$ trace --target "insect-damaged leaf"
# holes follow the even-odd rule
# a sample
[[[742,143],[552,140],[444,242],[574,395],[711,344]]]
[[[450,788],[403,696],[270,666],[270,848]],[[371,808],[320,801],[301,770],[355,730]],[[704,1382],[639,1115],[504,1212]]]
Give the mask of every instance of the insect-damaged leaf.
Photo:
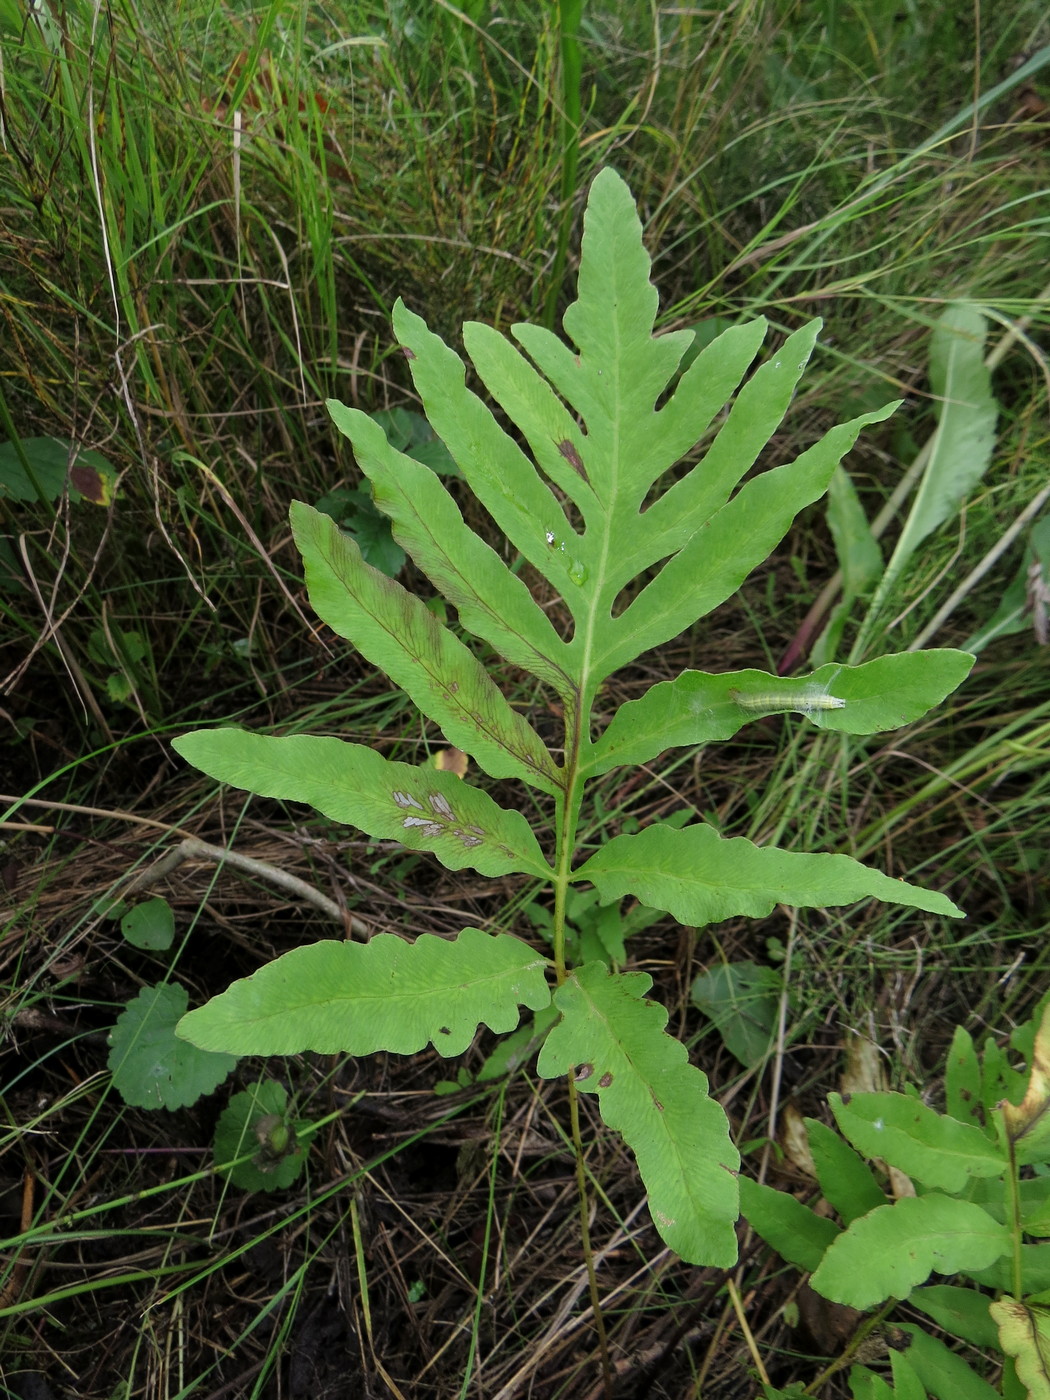
[[[517,777],[554,795],[561,790],[561,772],[545,746],[523,717],[513,710],[479,661],[412,593],[364,562],[357,546],[330,518],[298,501],[290,508],[293,531],[304,560],[311,601],[316,611],[335,632],[351,641],[366,658],[382,668],[440,726],[451,741],[474,757],[495,777]]]
[[[263,796],[305,802],[332,819],[357,826],[372,836],[397,840],[411,849],[432,851],[450,870],[471,867],[488,876],[522,872],[549,878],[550,872],[526,818],[519,812],[500,808],[487,794],[450,774],[388,760],[366,747],[327,736],[267,736],[235,729],[200,730],[173,740],[173,747],[189,762],[212,777]]]

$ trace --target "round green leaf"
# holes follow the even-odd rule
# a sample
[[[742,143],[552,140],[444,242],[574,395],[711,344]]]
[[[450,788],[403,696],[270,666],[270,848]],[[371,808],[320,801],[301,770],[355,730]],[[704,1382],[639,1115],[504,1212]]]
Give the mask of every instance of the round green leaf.
[[[143,950],[158,951],[165,950],[171,946],[174,935],[174,914],[168,902],[161,897],[155,897],[131,908],[121,919],[121,931],[125,939],[134,946]]]
[[[119,1017],[110,1036],[109,1067],[112,1071],[114,1085],[127,1103],[140,1107],[173,1109],[186,1106],[212,1091],[231,1071],[237,1063],[233,1055],[208,1052],[175,1037],[175,1025],[185,1013],[189,999],[184,987],[170,983],[144,988]]]

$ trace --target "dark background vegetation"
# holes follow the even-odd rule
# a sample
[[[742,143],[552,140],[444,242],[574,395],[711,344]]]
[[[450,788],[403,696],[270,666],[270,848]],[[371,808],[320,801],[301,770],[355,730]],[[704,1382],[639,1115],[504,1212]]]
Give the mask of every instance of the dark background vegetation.
[[[129,947],[104,909],[114,889],[189,832],[298,874],[376,926],[413,933],[523,924],[521,889],[380,849],[305,812],[207,785],[173,758],[168,736],[213,720],[347,736],[421,762],[442,742],[380,676],[313,624],[286,521],[289,500],[314,501],[361,478],[323,408],[328,395],[367,410],[414,405],[388,320],[398,295],[455,344],[462,320],[556,319],[570,297],[580,209],[593,172],[611,163],[629,180],[642,216],[667,329],[767,316],[778,334],[824,316],[823,343],[774,447],[787,459],[832,423],[901,395],[906,407],[863,438],[847,467],[873,518],[934,430],[926,364],[931,324],[949,300],[974,300],[987,314],[1000,417],[994,462],[962,513],[926,543],[881,621],[871,651],[902,650],[1047,482],[1048,80],[1045,5],[1029,0],[980,5],[843,0],[745,0],[719,7],[600,4],[163,0],[0,0],[0,437],[68,442],[81,472],[104,459],[115,475],[107,500],[0,501],[0,787],[3,793],[4,1196],[0,1363],[12,1396],[549,1397],[598,1394],[561,1091],[531,1076],[435,1098],[442,1062],[305,1058],[269,1066],[321,1128],[304,1178],[288,1193],[246,1195],[211,1172],[211,1133],[229,1087],[181,1112],[128,1109],[108,1082],[106,1035],[123,1005],[172,963]],[[611,782],[601,797],[612,827],[689,807],[755,839],[850,853],[948,892],[970,915],[965,925],[870,907],[692,932],[658,922],[631,944],[728,1112],[750,1163],[760,1159],[786,1103],[820,1117],[851,1037],[866,1037],[890,1086],[914,1083],[933,1096],[954,1025],[1001,1039],[1046,990],[1049,677],[1045,649],[1028,628],[985,649],[969,682],[920,726],[854,750],[844,771],[813,770],[799,726],[769,721],[744,741]],[[629,1156],[594,1122],[590,1160],[610,1334],[624,1396],[752,1396],[752,1358],[718,1272],[686,1267],[663,1251],[645,1213]],[[271,884],[184,865],[160,888],[177,912],[177,976],[202,1000],[282,949],[334,931],[321,915]],[[819,509],[718,615],[620,681],[610,706],[685,665],[775,667],[838,561]],[[774,966],[793,947],[791,1017],[768,1063],[741,1066],[689,1000],[696,973],[743,957]],[[845,1344],[832,1317],[787,1327],[793,1282],[745,1235],[736,1281],[771,1378],[810,1384]],[[958,646],[992,615],[1021,558],[1023,535],[972,589],[933,641]]]

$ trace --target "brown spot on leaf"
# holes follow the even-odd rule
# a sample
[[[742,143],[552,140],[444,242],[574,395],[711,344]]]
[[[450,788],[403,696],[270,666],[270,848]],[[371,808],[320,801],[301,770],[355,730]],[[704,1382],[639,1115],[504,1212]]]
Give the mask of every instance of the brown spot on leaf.
[[[97,505],[108,505],[112,498],[111,483],[93,466],[78,462],[71,467],[69,473],[70,484],[87,500]]]
[[[579,1082],[590,1077],[594,1072],[594,1066],[590,1063],[585,1063],[575,1067],[572,1072],[572,1076],[575,1082]]]
[[[414,351],[412,351],[408,346],[401,346],[402,352],[405,358],[410,361],[414,360],[417,358]]]
[[[651,1097],[654,1105],[658,1111],[663,1112],[664,1110],[664,1106],[654,1093],[650,1090]]]
[[[583,479],[587,481],[587,476],[582,459],[577,449],[570,439],[566,438],[557,444],[558,451]]]
[[[613,1074],[605,1071],[599,1079],[598,1086],[603,1089],[607,1088],[613,1083]]]

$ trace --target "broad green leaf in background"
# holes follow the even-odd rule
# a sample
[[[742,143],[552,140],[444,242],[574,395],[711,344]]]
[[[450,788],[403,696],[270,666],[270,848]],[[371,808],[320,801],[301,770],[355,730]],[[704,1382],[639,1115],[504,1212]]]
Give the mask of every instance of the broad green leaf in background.
[[[855,1365],[850,1368],[849,1379],[852,1400],[894,1400],[894,1394],[888,1382],[874,1372],[862,1366]]]
[[[740,915],[764,918],[779,902],[800,907],[840,905],[870,896],[948,916],[961,917],[961,912],[943,895],[895,880],[844,855],[808,854],[757,846],[743,838],[723,838],[707,824],[694,824],[679,831],[658,823],[635,835],[614,836],[574,874],[574,879],[589,879],[598,887],[603,903],[630,893],[652,907],[665,909],[683,924],[699,926]]]
[[[836,468],[829,485],[827,515],[842,578],[842,599],[833,610],[826,626],[811,652],[811,660],[819,665],[835,659],[845,625],[852,613],[855,601],[873,590],[882,574],[884,565],[881,549],[872,532],[871,527],[852,481],[842,465]]]
[[[788,1262],[807,1272],[816,1270],[828,1248],[842,1231],[833,1221],[817,1214],[790,1194],[741,1176],[739,1185],[742,1214],[759,1236]]]
[[[818,1120],[806,1118],[807,1138],[823,1196],[847,1225],[869,1211],[885,1204],[886,1197],[869,1167],[840,1136]]]
[[[1045,1292],[1050,1293],[1050,1243],[1021,1244],[1020,1255],[1022,1279],[1022,1293],[1027,1297]],[[1008,1257],[984,1269],[966,1269],[967,1276],[983,1286],[998,1292],[1009,1293],[1014,1288],[1013,1260]]]
[[[181,1019],[177,1033],[197,1046],[239,1054],[289,1055],[307,1051],[363,1055],[382,1050],[411,1055],[431,1042],[444,1057],[460,1054],[469,1046],[481,1022],[499,1034],[517,1028],[520,1004],[536,1012],[551,1002],[546,977],[548,960],[511,935],[490,935],[468,926],[452,941],[425,934],[410,944],[391,934],[379,934],[364,944],[327,940],[290,951]]]
[[[998,1328],[999,1341],[1003,1351],[1014,1358],[1018,1376],[1026,1388],[1029,1400],[1050,1400],[1050,1310],[1044,1307],[1025,1303],[1010,1297],[1003,1297],[991,1303],[990,1312]]]
[[[906,1354],[896,1349],[890,1349],[890,1357],[895,1394],[895,1400],[927,1400],[926,1391],[915,1369],[908,1360]]]
[[[530,1021],[502,1039],[485,1061],[476,1077],[476,1082],[482,1083],[512,1074],[532,1057],[542,1044],[552,1025],[560,1019],[560,1013],[553,1003],[536,1012]]]
[[[596,1093],[602,1118],[609,1127],[621,1133],[634,1154],[648,1195],[651,1214],[662,1238],[686,1261],[729,1267],[738,1256],[734,1225],[738,1214],[737,1170],[740,1157],[729,1140],[728,1125],[721,1107],[708,1097],[706,1076],[689,1062],[685,1046],[666,1034],[667,1010],[646,997],[653,980],[644,972],[611,976],[602,963],[592,963],[572,973],[553,998],[564,1019],[550,1031],[538,1058],[538,1073],[546,1079],[571,1073],[579,1091]]]
[[[1007,1164],[1003,1151],[976,1127],[941,1114],[909,1095],[888,1092],[855,1094],[846,1099],[832,1093],[830,1103],[840,1130],[868,1158],[879,1158],[930,1187],[954,1193],[962,1192],[972,1177],[997,1177],[1003,1173]]]
[[[176,1037],[176,1025],[187,1009],[188,997],[185,988],[174,982],[143,988],[120,1015],[109,1037],[109,1063],[114,1085],[125,1101],[137,1107],[174,1109],[185,1107],[214,1090],[236,1066],[233,1053],[216,1053],[214,1048],[199,1047]]]
[[[316,501],[314,508],[329,517],[355,540],[365,562],[391,578],[396,577],[405,563],[405,551],[394,541],[389,520],[377,510],[367,489],[339,487],[327,493]]]
[[[961,1026],[956,1028],[946,1060],[945,1071],[945,1104],[948,1115],[956,1120],[977,1126],[982,1126],[982,1077],[980,1064],[971,1035]]]
[[[382,668],[444,732],[453,744],[471,754],[494,777],[517,777],[554,795],[561,791],[561,772],[534,730],[513,710],[479,661],[447,628],[443,627],[420,599],[364,562],[357,547],[331,519],[301,502],[294,502],[290,511],[294,536],[304,560],[311,603],[319,615],[339,635],[349,639],[366,658]]]
[[[916,1326],[902,1323],[899,1328],[909,1339],[905,1356],[910,1369],[919,1379],[926,1392],[935,1400],[1001,1400],[999,1392],[973,1370],[963,1358],[938,1339]]]
[[[143,950],[161,951],[170,947],[174,937],[174,916],[170,904],[163,897],[155,897],[136,905],[122,916],[120,925],[123,937],[132,945]]]
[[[673,681],[656,683],[641,699],[623,704],[594,748],[588,770],[600,774],[617,765],[646,763],[667,748],[730,739],[743,725],[759,716],[794,710],[821,728],[856,734],[883,732],[916,720],[938,704],[964,680],[973,665],[973,657],[961,651],[943,650],[887,655],[855,667],[829,664],[801,678],[781,678],[756,670],[715,674],[685,670]],[[825,697],[845,702],[839,708],[818,708]]]
[[[428,467],[433,471],[445,475],[458,475],[458,469],[446,446],[442,443],[425,417],[420,413],[399,406],[392,409],[381,409],[373,411],[369,416],[381,428],[391,445],[398,451]]]
[[[731,1054],[748,1068],[760,1065],[769,1051],[777,1022],[783,979],[778,970],[748,961],[717,964],[694,980],[690,994],[693,1002],[714,1024]]]
[[[57,500],[68,487],[74,504],[82,498],[99,505],[108,505],[113,499],[117,474],[106,458],[94,450],[76,450],[71,443],[51,437],[30,437],[0,444],[0,498],[20,501]]]
[[[388,760],[369,748],[332,737],[310,736],[273,737],[235,729],[198,730],[172,741],[177,753],[212,777],[263,796],[306,802],[331,819],[360,827],[371,836],[397,840],[410,849],[431,851],[450,869],[470,867],[490,876],[520,871],[548,878],[550,873],[529,824],[520,812],[500,808],[487,794],[450,774]]]
[[[937,401],[937,427],[930,445],[926,467],[914,502],[869,610],[869,619],[878,612],[922,541],[951,515],[980,480],[992,459],[998,408],[992,391],[991,376],[984,362],[984,347],[987,330],[986,317],[975,307],[965,302],[948,305],[936,324],[930,343],[930,388]]]
[[[953,1285],[933,1285],[915,1289],[909,1298],[909,1303],[923,1312],[950,1334],[981,1348],[992,1349],[998,1344],[997,1328],[989,1309],[990,1298],[985,1294],[970,1288]]]
[[[1010,1232],[975,1204],[935,1193],[919,1197],[906,1197],[890,1205],[882,1206],[855,1221],[832,1243],[811,1280],[813,1288],[829,1300],[864,1310],[893,1297],[903,1299],[934,1271],[947,1274],[988,1267],[1012,1248]]]

